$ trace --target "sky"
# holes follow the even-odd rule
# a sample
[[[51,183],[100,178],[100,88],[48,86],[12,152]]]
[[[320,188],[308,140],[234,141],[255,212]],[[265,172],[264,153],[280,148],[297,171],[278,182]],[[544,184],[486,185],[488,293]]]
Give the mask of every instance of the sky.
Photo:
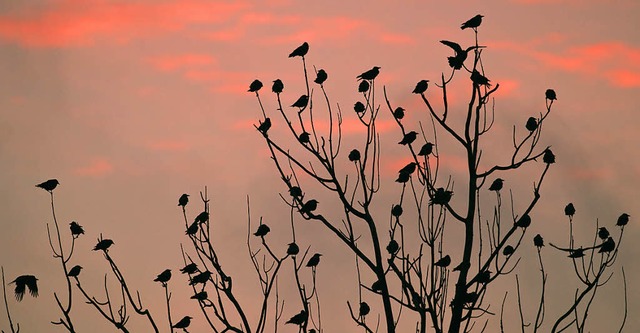
[[[284,102],[293,103],[304,89],[300,61],[286,56],[305,40],[311,45],[306,64],[324,69],[330,74],[326,86],[333,103],[349,106],[357,100],[355,76],[376,65],[382,68],[377,84],[385,85],[393,102],[417,111],[421,103],[410,91],[420,79],[438,80],[442,72],[450,73],[445,59],[452,51],[438,42],[444,38],[470,46],[474,34],[458,29],[461,23],[480,12],[485,16],[479,33],[487,76],[501,87],[495,97],[499,122],[495,147],[507,150],[511,127],[544,110],[544,90],[554,87],[559,97],[543,133],[543,144],[552,146],[558,158],[544,185],[542,202],[535,213],[542,222],[532,233],[545,232],[553,243],[554,234],[567,231],[561,208],[570,201],[577,207],[576,222],[583,226],[577,233],[589,240],[596,225],[612,225],[622,211],[632,215],[612,282],[601,293],[603,307],[593,312],[595,328],[620,322],[622,266],[627,276],[630,314],[640,309],[640,265],[636,261],[640,248],[632,241],[640,237],[640,229],[634,221],[639,190],[640,162],[637,152],[640,93],[640,3],[634,0],[402,1],[317,1],[95,0],[16,1],[0,0],[0,185],[0,261],[8,280],[25,273],[39,276],[42,296],[17,303],[9,299],[13,317],[27,331],[51,330],[49,322],[58,318],[51,290],[64,291],[59,264],[51,256],[45,227],[53,222],[48,194],[33,185],[54,177],[62,183],[55,192],[57,217],[63,226],[74,219],[84,226],[87,234],[78,240],[74,261],[84,265],[87,282],[98,295],[108,267],[100,254],[90,251],[100,234],[115,241],[112,255],[158,317],[164,313],[162,288],[150,281],[165,268],[181,266],[180,244],[187,244],[177,199],[183,193],[191,193],[193,202],[207,185],[217,239],[226,250],[221,258],[244,286],[239,293],[248,300],[257,287],[246,247],[248,195],[253,224],[261,217],[274,226],[288,219],[288,209],[277,195],[285,191],[261,136],[253,127],[262,116],[254,94],[246,92],[250,82],[259,77],[268,89],[276,77],[285,81]],[[354,295],[355,285],[332,285],[331,277],[354,264],[344,260],[344,250],[325,230],[310,225],[300,235],[315,251],[324,253],[325,272],[318,270],[327,308],[345,308],[344,294]],[[400,135],[387,112],[380,119],[380,132],[388,158],[380,166],[388,182],[404,160],[394,144]],[[176,317],[197,312],[186,290],[176,286],[172,300]],[[80,327],[103,327],[95,312],[77,298],[74,308]],[[345,145],[362,137],[354,116],[345,112]],[[467,89],[451,89],[452,106],[464,108]],[[336,314],[326,331],[349,326],[349,318]],[[452,154],[442,165],[454,175],[461,162]],[[263,90],[266,111],[276,114],[274,96]],[[563,273],[551,274],[549,283],[563,288]],[[274,230],[274,243],[288,239],[287,229]],[[640,330],[639,319],[628,318],[627,332]],[[513,177],[506,184],[529,186],[532,182]],[[283,124],[274,123],[273,133],[283,133]],[[427,120],[416,111],[408,120]],[[202,320],[196,314],[193,327],[202,327]],[[389,192],[381,200],[386,205],[395,192]],[[504,286],[513,286],[513,278],[504,278]],[[299,310],[291,304],[284,316]],[[8,330],[3,316],[0,327]],[[532,298],[537,287],[532,279]],[[291,326],[281,332],[295,332]],[[194,205],[192,215],[201,209]]]

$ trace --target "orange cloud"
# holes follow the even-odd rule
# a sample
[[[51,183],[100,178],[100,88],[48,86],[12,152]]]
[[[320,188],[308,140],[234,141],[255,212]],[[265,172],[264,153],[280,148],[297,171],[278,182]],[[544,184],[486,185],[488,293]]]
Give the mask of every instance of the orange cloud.
[[[148,143],[146,146],[152,150],[159,151],[184,151],[189,150],[190,146],[187,142],[178,140],[158,140]]]
[[[379,38],[381,42],[388,44],[399,44],[412,45],[416,43],[415,39],[412,37],[407,35],[396,33],[381,33]]]
[[[215,60],[212,56],[204,54],[183,54],[181,55],[169,55],[152,57],[146,60],[155,68],[161,71],[174,71],[181,69],[196,67],[203,67],[209,65],[215,64]]]
[[[103,158],[95,158],[86,166],[75,169],[74,173],[80,176],[96,177],[100,177],[109,174],[113,171],[113,166],[107,159]]]

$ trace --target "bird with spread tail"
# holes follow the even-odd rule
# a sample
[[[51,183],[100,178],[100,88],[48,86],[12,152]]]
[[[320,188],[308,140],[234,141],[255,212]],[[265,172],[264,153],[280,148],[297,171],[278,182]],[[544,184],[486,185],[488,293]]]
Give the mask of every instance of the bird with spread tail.
[[[18,277],[13,281],[8,284],[15,284],[15,296],[18,301],[22,301],[25,293],[26,289],[28,289],[30,294],[34,297],[38,297],[38,288],[37,283],[38,279],[32,275],[22,275]]]

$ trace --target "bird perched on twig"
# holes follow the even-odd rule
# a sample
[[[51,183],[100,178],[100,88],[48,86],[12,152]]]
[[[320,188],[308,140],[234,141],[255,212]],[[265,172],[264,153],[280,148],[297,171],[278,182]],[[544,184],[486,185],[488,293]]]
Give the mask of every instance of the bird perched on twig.
[[[308,314],[305,310],[301,310],[300,313],[297,314],[290,318],[285,324],[293,324],[302,326],[306,322],[308,318]]]
[[[612,237],[608,237],[600,246],[598,253],[608,253],[614,250],[616,245],[615,242]]]
[[[412,143],[416,140],[417,136],[418,133],[414,131],[410,131],[403,136],[403,139],[397,144],[404,145],[410,144]]]
[[[356,77],[357,79],[364,80],[373,80],[377,77],[379,73],[379,69],[381,69],[381,67],[375,66],[373,68],[369,70],[364,72]]]
[[[397,241],[393,239],[392,238],[386,247],[386,251],[387,250],[389,254],[394,255],[399,251],[399,245]]]
[[[489,188],[490,191],[499,191],[503,188],[503,184],[504,180],[500,178],[496,178],[498,179],[495,179]]]
[[[38,288],[37,283],[38,279],[32,275],[22,275],[18,277],[13,281],[8,284],[15,284],[15,296],[18,301],[22,301],[27,287],[30,294],[34,297],[38,297]]]
[[[400,168],[399,173],[406,173],[411,174],[416,171],[417,163],[413,162],[410,162],[401,169]]]
[[[99,251],[101,250],[107,252],[110,246],[114,244],[114,242],[110,239],[102,239],[104,240],[99,240],[97,244],[95,246],[93,250],[94,251]]]
[[[354,149],[349,153],[348,157],[349,161],[354,162],[360,160],[361,156],[360,152],[356,149]]]
[[[395,119],[400,120],[404,118],[405,113],[405,109],[401,107],[397,107],[393,112],[393,115]]]
[[[502,255],[508,256],[512,255],[515,251],[515,250],[512,245],[509,245],[505,246],[502,253],[504,254]]]
[[[187,194],[182,194],[179,199],[178,206],[180,206],[184,207],[188,204],[189,198],[188,199],[189,195]]]
[[[289,190],[289,194],[293,197],[295,198],[302,197],[302,191],[300,187],[296,186],[292,186]]]
[[[547,89],[545,93],[546,100],[547,99],[553,101],[553,100],[557,100],[556,92],[552,89]]]
[[[408,173],[400,172],[397,179],[396,178],[396,182],[401,183],[405,183],[409,181],[411,175]]]
[[[268,131],[271,127],[272,126],[270,118],[266,117],[264,121],[259,121],[258,131],[262,133],[264,135],[266,135]]]
[[[491,86],[490,81],[489,79],[474,69],[470,77],[474,84],[480,85],[484,85],[488,87],[490,87]]]
[[[195,217],[194,222],[203,223],[207,222],[209,219],[209,213],[205,211],[204,211]]]
[[[299,253],[299,249],[298,245],[294,242],[290,243],[288,245],[287,252],[286,250],[287,255],[295,256],[296,255]]]
[[[571,218],[572,218],[576,211],[576,210],[573,204],[571,203],[570,203],[565,206],[564,211],[565,215],[570,217]]]
[[[80,273],[83,268],[83,267],[79,265],[76,265],[70,269],[67,275],[67,276],[71,277],[75,277],[79,276]]]
[[[430,200],[430,204],[444,205],[448,203],[452,197],[453,193],[452,191],[446,190],[443,188],[438,188],[434,193],[432,199]]]
[[[358,86],[358,92],[363,93],[367,92],[369,90],[370,86],[370,84],[365,80],[364,80],[360,82]]]
[[[84,234],[84,230],[83,227],[76,222],[74,221],[73,220],[70,224],[70,230],[73,237],[76,238],[81,234]]]
[[[273,92],[277,94],[281,93],[283,90],[284,86],[283,82],[279,79],[273,80],[272,91]]]
[[[320,258],[323,255],[319,253],[315,253],[308,261],[306,265],[306,267],[315,267],[319,264]]]
[[[293,107],[297,107],[301,109],[305,108],[308,104],[308,96],[306,95],[302,95],[290,106]]]
[[[463,30],[467,28],[471,28],[475,30],[475,29],[481,25],[482,21],[483,15],[477,14],[479,15],[476,15],[470,19],[463,23],[462,22],[461,29]]]
[[[298,140],[300,143],[305,144],[310,142],[310,133],[306,132],[304,132],[299,135]]]
[[[325,70],[321,69],[316,73],[316,77],[314,81],[314,82],[321,85],[327,80],[328,76],[328,75]]]
[[[306,42],[304,42],[304,43],[292,51],[289,55],[290,58],[298,56],[303,57],[308,53],[309,48],[309,44]]]
[[[250,84],[248,92],[255,92],[257,93],[263,86],[262,82],[260,80],[256,79]]]
[[[166,284],[171,278],[171,271],[170,269],[166,269],[158,275],[157,276],[154,280],[156,282],[161,282],[162,284]]]
[[[181,273],[186,274],[193,274],[193,273],[197,272],[198,268],[197,269],[197,264],[193,263],[192,263],[185,265],[181,270],[180,268]]]
[[[446,255],[434,263],[434,266],[442,267],[445,268],[449,266],[451,262],[451,259],[449,255]]]
[[[618,217],[616,225],[619,226],[624,226],[628,224],[630,215],[626,213],[623,213]]]
[[[570,258],[579,258],[584,257],[584,249],[582,248],[577,248],[579,249],[570,250],[570,254],[567,256]]]
[[[536,130],[538,127],[538,123],[537,119],[533,117],[529,117],[525,125],[525,127],[528,131],[532,132]]]
[[[362,102],[359,101],[354,104],[354,111],[359,115],[365,112],[366,111],[366,107],[365,106]]]
[[[172,326],[172,328],[180,329],[184,329],[190,326],[191,321],[192,317],[188,316],[186,316],[182,318],[182,319]]]
[[[401,216],[403,212],[403,210],[402,206],[398,204],[399,205],[394,205],[391,210],[391,212],[392,216],[397,217]]]
[[[430,155],[433,151],[433,143],[428,142],[423,145],[418,153],[418,156],[426,156]]]
[[[265,236],[266,235],[270,232],[270,228],[265,224],[260,224],[257,230],[254,234],[254,236],[261,237]]]
[[[548,148],[544,151],[543,160],[543,162],[547,164],[551,164],[555,163],[555,156],[552,151]]]
[[[195,235],[198,231],[199,227],[199,223],[196,221],[194,221],[187,229],[185,232],[186,235]]]
[[[537,234],[533,239],[534,245],[539,249],[542,247],[544,247],[544,242],[543,237],[539,234]]]
[[[49,192],[51,192],[60,184],[57,179],[50,179],[46,181],[36,185],[35,186],[43,189]]]
[[[359,306],[359,317],[363,317],[370,313],[370,306],[365,302],[361,302]]]
[[[412,93],[417,94],[421,94],[425,92],[428,88],[428,84],[429,80],[420,80],[416,85],[416,86],[412,92]]]
[[[528,214],[524,214],[523,216],[519,218],[515,224],[517,227],[526,228],[530,226],[532,221],[530,216]]]
[[[190,299],[194,299],[200,301],[206,300],[208,298],[208,294],[206,291],[203,291],[199,292],[190,297]]]
[[[300,213],[304,214],[305,213],[309,214],[311,212],[317,209],[318,201],[314,199],[312,199],[304,203],[300,209]]]
[[[210,279],[212,273],[208,271],[204,271],[193,277],[190,282],[189,285],[194,285],[199,283],[204,284]]]
[[[598,231],[598,237],[603,240],[607,240],[610,235],[609,231],[605,228],[607,227],[600,227]]]

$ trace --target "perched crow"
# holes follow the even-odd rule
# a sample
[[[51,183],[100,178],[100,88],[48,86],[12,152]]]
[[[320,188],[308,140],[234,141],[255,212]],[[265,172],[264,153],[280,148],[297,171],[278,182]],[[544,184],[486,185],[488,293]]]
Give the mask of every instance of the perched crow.
[[[75,265],[69,270],[67,276],[71,277],[75,277],[79,276],[80,273],[83,268],[83,267],[79,265]]]
[[[453,193],[454,192],[446,190],[443,188],[438,188],[434,193],[430,203],[433,204],[443,205],[448,203],[452,197]]]
[[[290,106],[293,107],[297,107],[301,109],[306,107],[308,103],[308,96],[306,95],[302,95]]]
[[[575,214],[576,210],[574,207],[575,206],[571,203],[569,203],[569,204],[565,206],[564,211],[565,215],[571,217]]]
[[[289,54],[289,58],[298,56],[303,57],[307,54],[307,53],[309,49],[309,46],[307,42],[304,42],[303,44],[298,47],[293,51]]]
[[[496,178],[498,179],[495,179],[489,188],[490,191],[499,191],[503,188],[503,184],[504,180],[500,178]]]
[[[417,94],[423,94],[427,89],[429,80],[420,80],[416,85],[416,86],[412,92],[412,93]]]
[[[389,254],[394,255],[399,251],[399,245],[397,241],[393,239],[392,238],[386,247],[386,251],[387,250]]]
[[[38,279],[32,275],[22,275],[18,277],[13,281],[8,284],[15,284],[15,296],[18,301],[22,301],[25,293],[25,287],[29,289],[30,294],[34,297],[38,297],[38,288],[37,283]]]
[[[277,94],[281,93],[283,90],[284,86],[283,82],[279,79],[273,80],[272,91],[273,92]]]
[[[623,213],[618,217],[616,225],[619,226],[623,226],[628,224],[630,215],[625,213]]]
[[[405,145],[413,143],[416,140],[417,136],[418,133],[414,131],[410,131],[403,136],[403,139],[397,144]]]
[[[482,283],[485,284],[490,282],[491,278],[491,271],[487,270],[481,272],[477,275],[476,280],[478,283]]]
[[[170,269],[166,269],[158,275],[157,276],[154,280],[156,282],[162,282],[160,283],[165,284],[170,280],[171,276],[171,271]]]
[[[461,29],[463,30],[467,28],[471,28],[474,29],[480,26],[482,22],[483,15],[482,15],[479,14],[468,20],[461,25]]]
[[[547,164],[551,164],[555,163],[555,156],[552,151],[548,148],[544,151],[543,160],[543,162]]]
[[[607,240],[610,235],[609,231],[604,227],[600,227],[598,231],[598,237],[603,240]]]
[[[421,148],[418,154],[418,156],[427,156],[431,154],[433,150],[433,144],[429,142],[426,142]]]
[[[43,189],[50,192],[54,190],[59,184],[58,180],[56,179],[51,179],[36,185],[35,186]]]
[[[368,83],[369,82],[364,80],[360,82],[358,86],[358,92],[363,93],[368,91],[370,87],[370,84]]]
[[[293,324],[302,326],[306,322],[308,318],[308,314],[305,310],[301,310],[300,313],[297,314],[290,318],[285,324]]]
[[[400,120],[404,118],[405,113],[405,109],[401,107],[397,107],[393,112],[393,115],[395,119]]]
[[[197,264],[193,263],[189,263],[191,264],[188,264],[181,269],[180,268],[181,273],[186,274],[192,274],[198,271]]]
[[[405,173],[401,172],[400,174],[399,172],[398,179],[397,177],[396,182],[401,183],[405,183],[409,181],[410,175],[409,173]]]
[[[310,134],[308,132],[304,132],[300,134],[298,138],[299,142],[303,144],[311,142],[310,141]]]
[[[316,73],[316,77],[314,81],[314,82],[321,85],[327,80],[328,76],[328,75],[325,70],[321,69]]]
[[[302,195],[302,191],[300,187],[296,186],[292,186],[289,190],[289,194],[293,197],[301,197]]]
[[[608,253],[614,250],[616,245],[615,242],[612,237],[608,237],[602,244],[598,252],[601,253]]]
[[[187,328],[190,325],[192,317],[188,316],[186,316],[182,318],[182,319],[172,326],[172,328],[181,329]]]
[[[366,109],[365,105],[361,102],[359,101],[354,104],[354,111],[358,114],[364,113]]]
[[[508,246],[505,246],[502,253],[504,254],[502,255],[508,256],[512,255],[515,251],[515,249],[510,245],[506,245]]]
[[[383,282],[380,280],[376,280],[371,286],[371,290],[375,292],[382,292],[383,288]]]
[[[262,82],[256,79],[251,83],[248,91],[251,92],[255,92],[259,91],[262,87],[263,86]]]
[[[307,261],[306,267],[315,267],[319,264],[320,258],[321,255],[322,257],[322,254],[316,253]]]
[[[300,209],[300,212],[303,213],[307,213],[307,214],[313,211],[317,208],[318,201],[314,199],[312,199],[304,203]]]
[[[434,263],[434,266],[442,267],[445,268],[449,266],[451,262],[451,259],[449,255],[446,255]]]
[[[378,76],[380,67],[376,66],[373,67],[373,68],[369,70],[364,72],[356,77],[357,79],[366,80],[373,80]]]
[[[271,127],[272,126],[270,118],[266,117],[264,121],[265,122],[259,121],[258,131],[262,133],[264,135],[266,135],[268,131]]]
[[[194,222],[204,223],[208,221],[209,219],[209,213],[205,211],[202,211],[194,220]]]
[[[581,248],[577,249],[571,250],[569,255],[567,256],[570,258],[579,258],[584,257],[584,249]]]
[[[529,215],[527,214],[526,214],[521,217],[518,220],[515,224],[517,227],[526,228],[530,226],[532,221]]]
[[[255,231],[254,236],[262,237],[266,235],[270,232],[270,228],[265,224],[260,224],[256,232]]]
[[[538,127],[538,123],[537,119],[533,117],[529,117],[525,125],[525,127],[528,131],[532,132],[536,130]]]
[[[194,285],[199,283],[206,284],[206,282],[210,279],[211,275],[211,272],[207,271],[204,271],[193,277],[190,282],[189,285]]]
[[[187,229],[185,233],[187,235],[195,235],[198,231],[199,227],[199,223],[196,221],[194,221]]]
[[[103,251],[107,251],[110,246],[114,244],[114,242],[110,239],[102,239],[104,240],[99,240],[99,241],[95,246],[93,250],[93,251],[97,251],[101,250]]]
[[[359,308],[359,317],[363,317],[370,313],[370,306],[365,302],[361,302]]]
[[[411,174],[416,171],[417,163],[413,162],[410,162],[401,169],[400,168],[399,173],[406,173]]]
[[[84,234],[84,230],[83,227],[76,222],[74,221],[73,220],[70,224],[70,230],[73,237],[77,238],[80,234]]]
[[[356,149],[354,149],[349,153],[348,157],[349,161],[354,162],[360,160],[361,156],[360,152]]]
[[[299,249],[298,245],[294,242],[288,244],[287,252],[287,255],[295,256],[296,255],[299,253]]]
[[[490,80],[476,70],[474,70],[471,75],[470,77],[474,84],[480,85],[484,85],[488,87],[489,87],[492,85],[488,82],[490,82]]]
[[[182,194],[179,199],[178,207],[179,206],[185,207],[188,203],[189,199],[188,200],[189,195],[187,194]]]
[[[208,297],[208,293],[205,291],[201,291],[203,292],[199,292],[190,297],[190,299],[194,299],[199,301],[203,301],[207,299]]]
[[[401,205],[394,205],[392,208],[391,212],[392,216],[397,217],[401,216],[403,212]]]
[[[546,100],[547,99],[553,101],[553,100],[557,100],[556,92],[552,89],[547,89],[545,93]]]
[[[537,234],[533,239],[534,245],[538,248],[540,248],[544,246],[544,242],[543,237],[539,234]]]

